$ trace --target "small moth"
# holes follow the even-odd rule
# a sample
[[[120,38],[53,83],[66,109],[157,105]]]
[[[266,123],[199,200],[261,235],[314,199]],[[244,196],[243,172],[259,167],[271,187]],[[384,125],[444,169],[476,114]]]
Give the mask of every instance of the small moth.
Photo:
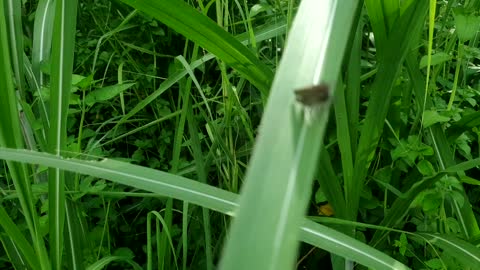
[[[312,107],[319,105],[329,100],[330,95],[329,91],[329,87],[325,84],[321,84],[312,86],[295,90],[295,94],[296,98],[297,101],[305,106]]]
[[[307,125],[311,125],[314,121],[319,112],[321,105],[328,101],[330,98],[330,91],[328,85],[323,83],[321,84],[295,90],[295,94],[297,102],[303,105],[304,113],[304,118],[307,124]]]

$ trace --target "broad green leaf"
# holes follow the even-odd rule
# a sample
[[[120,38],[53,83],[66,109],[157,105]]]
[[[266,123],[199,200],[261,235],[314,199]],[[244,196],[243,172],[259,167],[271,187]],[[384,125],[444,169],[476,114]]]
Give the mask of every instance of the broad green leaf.
[[[422,202],[423,210],[424,211],[426,212],[438,209],[440,206],[442,202],[442,198],[440,194],[436,193],[430,193],[425,195]]]
[[[454,14],[456,29],[457,34],[461,42],[465,42],[470,40],[474,38],[480,28],[480,16],[473,14],[467,14],[463,9],[459,8],[455,10]]]
[[[440,52],[431,56],[431,61],[430,65],[433,66],[439,65],[449,61],[452,60],[452,56],[444,52]],[[428,67],[427,66],[428,56],[423,56],[421,59],[419,67],[422,68]]]
[[[88,94],[85,98],[85,102],[87,106],[91,106],[96,103],[99,102],[103,102],[111,99],[117,96],[118,96],[126,90],[136,84],[134,83],[127,83],[125,84],[119,84],[108,86],[98,89],[96,89]]]
[[[417,163],[417,167],[420,173],[425,176],[432,176],[435,174],[435,170],[432,164],[427,160],[422,160]]]
[[[432,259],[425,262],[425,263],[429,268],[434,269],[440,269],[444,268],[444,265],[440,259],[434,258],[436,259]]]
[[[450,120],[450,117],[448,117],[441,115],[436,111],[428,110],[429,111],[424,111],[424,127],[426,128],[432,126],[433,124],[447,122]]]

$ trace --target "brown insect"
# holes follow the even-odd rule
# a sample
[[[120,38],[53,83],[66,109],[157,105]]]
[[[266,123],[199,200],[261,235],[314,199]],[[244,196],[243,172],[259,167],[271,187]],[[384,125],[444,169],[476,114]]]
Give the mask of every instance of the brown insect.
[[[326,84],[318,84],[320,85],[316,85],[308,87],[295,90],[295,92],[296,100],[302,104],[306,106],[315,106],[323,103],[327,101],[328,101],[329,97],[330,97],[329,88]]]

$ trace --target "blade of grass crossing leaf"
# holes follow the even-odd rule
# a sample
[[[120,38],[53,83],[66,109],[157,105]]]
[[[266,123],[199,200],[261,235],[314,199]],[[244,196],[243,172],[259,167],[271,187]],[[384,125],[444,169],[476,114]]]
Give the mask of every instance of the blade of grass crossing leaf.
[[[323,192],[328,200],[328,202],[332,207],[336,217],[347,218],[348,212],[346,208],[344,194],[339,179],[335,173],[329,154],[324,145],[322,145],[320,155],[319,165],[317,171],[317,180],[320,184],[320,188]],[[340,257],[335,254],[331,254],[332,269],[345,269],[345,262],[344,258]],[[351,227],[334,226],[331,227],[350,236],[355,235],[355,230]],[[337,90],[337,93],[343,90]]]
[[[47,166],[54,166],[60,169],[79,173],[109,180],[117,183],[152,192],[162,196],[168,196],[176,199],[188,201],[194,204],[214,210],[231,216],[238,205],[238,195],[233,193],[178,176],[153,169],[118,161],[106,159],[99,161],[88,161],[71,158],[67,159],[50,154],[23,150],[0,148],[0,159],[3,159]],[[310,220],[303,218],[301,222],[300,232],[300,240],[347,258],[355,260],[352,256],[353,252],[358,253],[358,249],[368,253],[367,258],[358,258],[363,265],[378,270],[376,261],[380,260],[384,264],[402,267],[401,263],[382,253],[371,256],[375,250],[355,239],[335,231],[327,230]],[[104,262],[104,258],[87,269],[98,269],[100,261]],[[343,248],[338,248],[339,244]]]
[[[320,224],[315,223],[311,221],[307,221],[303,223],[303,230],[301,231],[301,235],[305,242],[315,246],[319,245],[322,242],[327,242],[331,243],[328,247],[327,251],[337,254],[341,254],[346,258],[360,263],[364,265],[369,265],[370,269],[389,269],[396,270],[411,269],[403,264],[393,259],[384,253],[373,248],[344,234],[342,234],[337,231]]]
[[[49,133],[48,141],[50,152],[61,157],[61,151],[65,149],[66,145],[66,124],[70,94],[75,36],[77,0],[61,0],[55,2],[55,11],[54,32],[52,46],[51,69],[51,90],[50,113],[51,125]],[[49,205],[50,253],[53,269],[61,269],[63,266],[62,258],[63,246],[63,238],[65,215],[65,184],[64,173],[57,168],[49,168]]]
[[[207,180],[204,162],[201,150],[200,141],[199,141],[197,128],[193,116],[192,102],[190,99],[190,94],[192,82],[195,84],[203,98],[211,119],[212,115],[205,96],[204,95],[201,87],[195,77],[190,67],[183,57],[176,57],[184,66],[191,76],[187,81],[182,100],[183,100],[182,117],[185,116],[187,121],[191,140],[191,145],[196,167],[196,171],[200,181],[205,184]],[[205,236],[205,248],[207,269],[213,269],[213,258],[211,248],[211,236],[210,227],[209,210],[205,208],[202,208],[202,216],[204,227],[203,225]],[[198,58],[197,57],[199,47],[195,44],[192,55],[192,59]]]
[[[447,253],[451,256],[455,258],[465,266],[467,266],[471,269],[478,269],[480,266],[480,249],[470,243],[460,239],[458,239],[449,235],[443,235],[422,233],[420,235],[426,238],[426,240],[436,246],[440,247],[443,251]]]

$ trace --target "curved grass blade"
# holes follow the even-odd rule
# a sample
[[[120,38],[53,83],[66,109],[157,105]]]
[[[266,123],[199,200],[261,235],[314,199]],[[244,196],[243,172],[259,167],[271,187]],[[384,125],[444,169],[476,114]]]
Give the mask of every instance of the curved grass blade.
[[[24,143],[22,137],[18,113],[17,102],[13,81],[12,66],[10,59],[10,51],[8,43],[7,29],[5,18],[9,16],[4,8],[3,2],[0,6],[0,104],[0,114],[2,118],[0,122],[0,147],[24,148]],[[42,269],[50,269],[45,246],[43,239],[39,230],[39,224],[38,217],[35,210],[32,193],[28,168],[23,164],[7,161],[6,163],[12,180],[18,195],[19,201],[31,239],[34,249],[38,258],[39,263],[38,267]],[[15,245],[22,245],[16,241]]]
[[[268,95],[268,92],[273,76],[271,69],[267,67],[264,63],[260,62],[254,54],[231,35],[218,26],[211,20],[183,1],[179,0],[159,1],[135,0],[121,0],[125,3],[157,19],[181,34],[197,43],[237,70],[259,89],[265,99]]]
[[[190,202],[228,215],[233,215],[235,210],[238,206],[238,195],[182,177],[152,169],[113,160],[104,159],[103,161],[88,161],[70,158],[66,159],[51,154],[24,150],[0,148],[0,159],[43,165],[106,179],[117,183],[152,192],[156,194]],[[300,224],[300,239],[315,246],[330,252],[336,252],[340,256],[356,260],[368,267],[375,268],[379,263],[397,265],[399,269],[407,269],[405,266],[380,252],[366,245],[355,239],[333,230],[328,230],[310,220],[303,218]],[[373,255],[361,258],[363,252]],[[343,248],[338,248],[339,244]]]
[[[418,233],[423,237],[432,244],[441,248],[450,255],[455,258],[465,266],[467,266],[471,269],[479,269],[480,265],[480,249],[466,241],[453,237],[449,235],[445,235],[422,233]]]

